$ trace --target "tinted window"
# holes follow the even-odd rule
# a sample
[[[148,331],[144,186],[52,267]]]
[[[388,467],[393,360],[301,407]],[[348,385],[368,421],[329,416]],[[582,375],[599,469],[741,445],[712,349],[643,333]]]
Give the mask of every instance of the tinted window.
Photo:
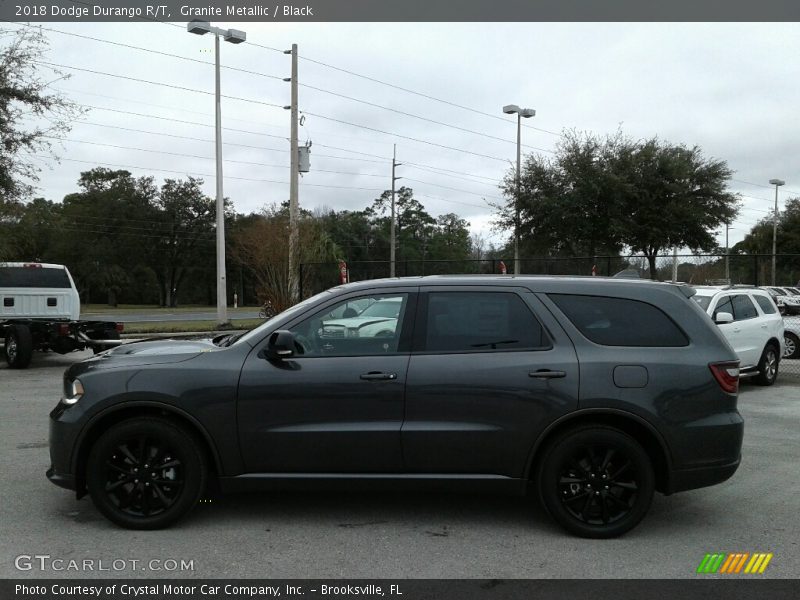
[[[299,356],[365,356],[398,352],[400,335],[408,298],[407,294],[394,294],[347,300],[321,310],[290,329],[295,336]],[[354,307],[359,305],[366,305],[370,307],[360,314],[356,314]],[[365,314],[371,307],[381,305],[381,311],[372,311],[379,314]]]
[[[432,292],[428,297],[425,350],[448,352],[483,351],[518,349],[532,349],[549,347],[549,343],[540,324],[520,297],[514,293],[492,292]]]
[[[732,297],[734,320],[739,321],[754,318],[758,316],[757,310],[750,299],[748,295],[737,294]]]
[[[690,298],[702,307],[704,311],[708,309],[710,302],[712,298],[711,296],[705,296],[695,295]]]
[[[685,346],[689,343],[687,337],[664,312],[652,305],[644,302],[628,299],[580,295],[551,294],[549,297],[585,337],[598,344],[612,346],[667,347]]]
[[[725,312],[734,315],[733,305],[730,296],[726,296],[718,301],[717,305],[714,311],[713,316],[714,320],[716,320],[718,313]]]
[[[71,286],[65,269],[48,268],[38,267],[12,267],[0,266],[0,287],[21,288],[70,288]]]
[[[776,308],[772,300],[764,296],[758,295],[753,296],[759,305],[762,311],[766,314],[772,314],[776,313]]]

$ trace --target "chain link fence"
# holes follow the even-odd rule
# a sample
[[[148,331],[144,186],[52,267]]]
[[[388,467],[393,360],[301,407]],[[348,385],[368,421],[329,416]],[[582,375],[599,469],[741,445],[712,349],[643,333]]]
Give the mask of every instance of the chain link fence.
[[[656,255],[652,260],[644,255],[582,257],[527,257],[520,260],[520,274],[547,275],[612,276],[623,271],[628,275],[647,279],[651,278],[651,262],[655,265],[655,279],[663,281],[677,281],[695,285],[716,285],[737,284],[763,286],[772,285],[773,254],[733,255],[715,254]],[[498,257],[483,259],[447,260],[399,260],[394,264],[397,277],[454,274],[497,274],[514,272],[514,258]],[[339,284],[342,277],[339,262],[301,264],[299,275],[301,297],[306,298]],[[774,257],[775,283],[779,286],[800,286],[800,254],[779,254]],[[347,279],[351,282],[390,277],[390,261],[354,261],[347,263]],[[800,339],[800,316],[786,315],[784,319],[788,344],[795,343]],[[781,373],[800,383],[800,358],[786,358],[781,365]]]

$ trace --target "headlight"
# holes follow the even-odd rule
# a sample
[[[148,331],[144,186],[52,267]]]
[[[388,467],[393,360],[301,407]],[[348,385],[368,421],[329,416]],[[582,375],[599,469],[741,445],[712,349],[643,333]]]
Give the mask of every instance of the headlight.
[[[78,402],[84,393],[84,388],[81,382],[77,378],[70,383],[67,384],[65,391],[65,396],[61,401],[66,405],[71,406]]]

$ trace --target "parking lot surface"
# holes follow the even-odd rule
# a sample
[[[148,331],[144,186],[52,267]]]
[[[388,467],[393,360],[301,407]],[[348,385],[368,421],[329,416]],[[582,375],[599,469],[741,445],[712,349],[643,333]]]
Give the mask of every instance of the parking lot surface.
[[[46,417],[60,396],[62,371],[71,363],[90,354],[36,356],[33,368],[17,372],[0,365],[0,463],[3,476],[0,491],[0,577],[127,577],[390,578],[691,578],[706,552],[773,552],[775,557],[762,577],[791,578],[800,577],[800,467],[800,377],[782,377],[771,389],[743,383],[739,404],[746,423],[742,466],[732,479],[720,485],[666,497],[656,495],[650,512],[639,526],[621,539],[593,541],[570,537],[552,523],[535,502],[528,498],[431,494],[270,494],[218,497],[199,505],[190,516],[169,530],[146,532],[125,531],[104,520],[87,497],[77,502],[73,493],[51,485],[43,475],[49,464]],[[50,555],[48,559],[16,559],[21,555]],[[92,568],[71,569],[88,559]]]

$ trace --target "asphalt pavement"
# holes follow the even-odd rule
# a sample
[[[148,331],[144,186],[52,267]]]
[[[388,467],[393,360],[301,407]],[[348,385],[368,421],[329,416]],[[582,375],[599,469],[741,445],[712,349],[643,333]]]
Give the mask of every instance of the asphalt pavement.
[[[0,577],[88,577],[431,578],[694,578],[699,563],[708,552],[773,552],[775,557],[762,577],[791,578],[800,577],[800,478],[797,464],[800,453],[800,379],[784,378],[771,389],[744,383],[738,405],[747,422],[742,465],[732,479],[720,485],[666,497],[656,495],[650,513],[637,528],[620,539],[599,541],[571,537],[555,526],[531,500],[525,498],[443,494],[283,493],[219,497],[199,505],[189,517],[167,531],[129,532],[107,522],[87,498],[77,501],[71,492],[52,486],[44,476],[49,463],[47,444],[47,415],[59,398],[62,372],[71,362],[89,355],[85,352],[64,356],[48,355],[38,358],[36,368],[15,372],[0,364],[0,520]],[[79,561],[80,570],[64,570],[72,559]],[[49,555],[47,559],[27,559],[36,555]]]

